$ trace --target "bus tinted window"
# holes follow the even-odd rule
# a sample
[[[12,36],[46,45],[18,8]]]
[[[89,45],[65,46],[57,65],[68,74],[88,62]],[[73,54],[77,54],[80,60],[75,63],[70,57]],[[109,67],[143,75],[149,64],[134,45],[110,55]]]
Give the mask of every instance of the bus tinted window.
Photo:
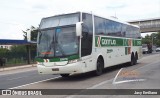
[[[140,32],[138,27],[135,27],[131,25],[125,24],[115,21],[107,19],[106,19],[99,17],[95,16],[94,18],[95,22],[95,34],[98,35],[102,35],[115,36],[120,37],[135,38],[141,38]]]
[[[105,35],[106,34],[105,29],[105,19],[99,17],[95,17],[95,33],[98,35]]]
[[[106,26],[105,24],[106,28],[106,34],[110,36],[122,36],[121,33],[121,24],[117,22],[110,20],[106,20]]]
[[[121,23],[116,22],[111,20],[109,20],[95,16],[95,31],[96,35],[102,35],[117,36],[122,36],[121,31],[121,27],[122,29]]]
[[[126,30],[126,34],[125,37],[132,38],[141,38],[140,31],[139,33],[139,28],[138,28],[131,26],[127,26]]]
[[[126,33],[127,25],[123,24],[122,23],[121,33],[122,37],[126,37]]]

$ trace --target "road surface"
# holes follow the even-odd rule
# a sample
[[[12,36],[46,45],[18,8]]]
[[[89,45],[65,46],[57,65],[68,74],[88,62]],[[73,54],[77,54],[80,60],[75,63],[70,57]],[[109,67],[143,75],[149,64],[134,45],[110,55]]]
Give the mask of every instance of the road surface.
[[[138,64],[134,66],[127,66],[126,64],[120,65],[116,67],[111,67],[106,69],[104,74],[100,76],[93,76],[92,73],[88,73],[79,75],[74,75],[68,78],[63,78],[58,75],[38,75],[36,68],[31,68],[20,70],[19,69],[12,71],[0,72],[1,73],[0,78],[0,88],[2,89],[6,89],[10,88],[15,89],[160,89],[160,76],[159,78],[160,72],[160,53],[152,53],[154,54],[150,54],[144,55],[144,57],[138,61]],[[97,96],[93,95],[56,95],[52,96],[46,96],[51,98],[55,97],[56,98],[58,97],[63,98],[69,97],[67,98],[84,98],[82,97],[89,98],[87,97],[94,98],[92,97],[97,98],[97,97],[102,98],[152,98],[160,98],[160,96],[158,95],[124,95],[126,96],[118,95],[101,95]],[[10,97],[14,98],[14,96],[5,96],[5,98],[10,98]],[[22,98],[26,96],[15,96],[15,98],[19,97]],[[35,98],[39,98],[43,96],[34,96]]]

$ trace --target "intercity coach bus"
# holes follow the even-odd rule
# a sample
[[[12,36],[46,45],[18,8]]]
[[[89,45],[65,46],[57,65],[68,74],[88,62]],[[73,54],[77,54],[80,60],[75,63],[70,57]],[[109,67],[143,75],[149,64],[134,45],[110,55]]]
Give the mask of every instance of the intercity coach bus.
[[[91,13],[76,12],[76,13],[58,15],[50,17],[44,18],[42,19],[39,27],[39,31],[37,43],[37,65],[39,74],[59,74],[63,77],[67,77],[72,74],[86,73],[92,71],[97,75],[102,75],[104,68],[111,66],[120,64],[130,62],[131,65],[135,65],[138,59],[142,58],[142,48],[141,44],[140,27],[136,26],[120,21],[116,19],[105,18],[100,16],[95,15]]]

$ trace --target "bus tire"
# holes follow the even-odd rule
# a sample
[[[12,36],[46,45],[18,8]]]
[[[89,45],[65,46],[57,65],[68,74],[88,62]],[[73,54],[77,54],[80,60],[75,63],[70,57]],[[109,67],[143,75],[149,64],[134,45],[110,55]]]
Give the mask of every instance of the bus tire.
[[[69,77],[69,74],[59,74],[63,77]]]
[[[99,57],[97,61],[95,74],[98,76],[102,74],[104,69],[104,61],[102,57]]]
[[[137,51],[135,54],[134,61],[134,65],[138,64],[137,63],[138,57]]]
[[[135,63],[135,60],[134,53],[131,54],[131,59],[130,64],[132,67]]]

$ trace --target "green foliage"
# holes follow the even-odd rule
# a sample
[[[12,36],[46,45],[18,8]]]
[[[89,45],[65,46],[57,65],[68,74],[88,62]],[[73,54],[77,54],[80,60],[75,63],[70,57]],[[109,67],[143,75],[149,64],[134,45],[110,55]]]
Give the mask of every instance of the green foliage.
[[[27,64],[27,53],[26,46],[24,45],[18,45],[16,46],[12,46],[10,50],[4,48],[0,48],[0,57],[2,58],[6,58],[6,64],[8,65],[23,64]],[[36,49],[34,45],[31,49],[31,57],[33,58],[31,58],[33,61],[36,54]]]
[[[8,55],[9,50],[4,48],[0,48],[0,58],[2,58],[6,56],[7,53]]]
[[[152,42],[151,37],[151,36],[147,34],[143,39],[142,37],[142,44],[148,44]]]
[[[160,33],[159,31],[156,35],[155,41],[156,45],[160,47]]]
[[[27,53],[26,48],[26,46],[22,45],[18,46],[12,46],[10,52],[10,53],[14,55],[10,57],[14,58],[21,58],[21,57],[25,58]]]
[[[147,34],[143,39],[142,37],[142,44],[149,44],[150,43],[151,44],[153,40],[153,44],[157,46],[160,46],[160,32],[156,33],[153,33],[150,35]]]
[[[22,30],[24,38],[24,40],[27,40],[27,30],[25,31]]]

